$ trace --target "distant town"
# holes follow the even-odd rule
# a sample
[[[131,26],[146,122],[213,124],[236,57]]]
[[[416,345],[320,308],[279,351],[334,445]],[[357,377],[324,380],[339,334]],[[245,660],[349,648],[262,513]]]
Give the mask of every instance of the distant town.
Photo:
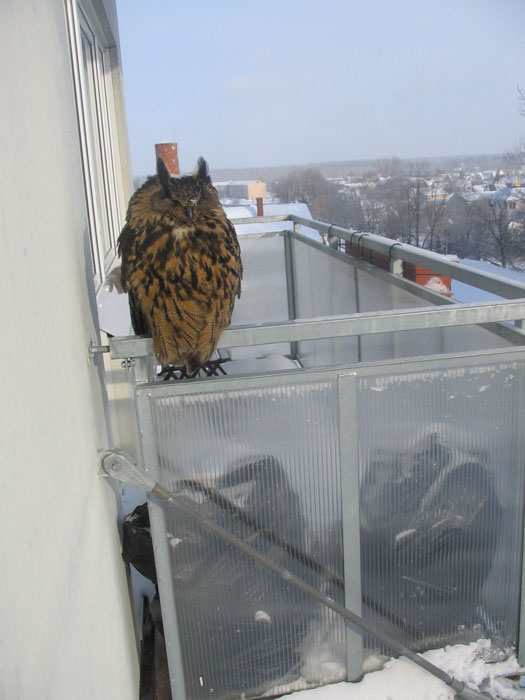
[[[265,185],[263,196],[266,202],[302,202],[308,206],[312,218],[354,230],[370,232],[441,253],[454,254],[462,258],[484,259],[502,266],[518,269],[525,269],[525,159],[516,154],[450,158],[409,161],[394,157],[380,160],[322,164],[298,167],[212,172],[223,201],[231,205],[253,200],[259,182]]]

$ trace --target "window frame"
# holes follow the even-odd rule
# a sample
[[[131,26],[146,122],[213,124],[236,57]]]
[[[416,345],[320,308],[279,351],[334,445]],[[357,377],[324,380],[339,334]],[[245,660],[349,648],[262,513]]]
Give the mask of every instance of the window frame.
[[[121,186],[117,166],[118,144],[115,138],[116,128],[114,121],[115,110],[110,51],[112,42],[107,39],[93,9],[85,2],[78,0],[66,0],[66,8],[73,72],[86,200],[87,220],[90,237],[93,276],[96,290],[100,289],[115,259],[117,241],[121,226]]]

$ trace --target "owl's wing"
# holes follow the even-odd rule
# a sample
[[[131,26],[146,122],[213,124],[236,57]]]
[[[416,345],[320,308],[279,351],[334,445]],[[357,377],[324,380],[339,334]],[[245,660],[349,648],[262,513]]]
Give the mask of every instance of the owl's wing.
[[[131,320],[133,329],[136,335],[151,335],[151,332],[145,316],[143,314],[135,294],[131,288],[128,294]]]
[[[131,260],[136,236],[136,232],[126,223],[123,228],[118,238],[117,247],[118,254],[121,258],[121,284],[124,292],[128,292],[129,288],[129,283]]]
[[[234,295],[240,298],[241,294],[241,282],[243,275],[243,269],[241,257],[240,252],[240,247],[238,241],[237,235],[234,227],[230,220],[226,218],[228,231],[230,235],[231,247],[231,252],[238,264],[238,284],[237,289]],[[233,311],[233,302],[232,307],[231,311]]]
[[[148,322],[142,311],[135,293],[130,284],[130,278],[136,266],[137,258],[135,249],[137,237],[137,233],[126,223],[119,237],[118,242],[118,252],[121,257],[121,282],[123,290],[128,293],[130,313],[133,329],[136,335],[149,335],[150,333]]]

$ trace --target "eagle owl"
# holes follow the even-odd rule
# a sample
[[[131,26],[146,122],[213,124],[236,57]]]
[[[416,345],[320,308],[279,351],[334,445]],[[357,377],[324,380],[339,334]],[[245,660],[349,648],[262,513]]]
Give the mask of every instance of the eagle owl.
[[[193,375],[207,362],[215,349],[222,331],[229,325],[236,295],[240,296],[242,269],[238,240],[233,226],[226,216],[210,178],[206,161],[199,157],[195,172],[190,176],[171,177],[160,157],[157,161],[157,175],[150,178],[131,196],[125,222],[118,241],[118,249],[122,260],[121,271],[122,289],[128,293],[133,329],[137,335],[151,335],[158,361],[165,368],[169,365],[184,366],[188,375]]]

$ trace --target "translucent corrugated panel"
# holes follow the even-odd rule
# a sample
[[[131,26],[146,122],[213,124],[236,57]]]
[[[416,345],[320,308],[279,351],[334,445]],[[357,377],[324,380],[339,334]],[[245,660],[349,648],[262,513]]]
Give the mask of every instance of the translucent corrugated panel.
[[[364,610],[368,619],[417,650],[489,636],[502,647],[516,644],[520,591],[525,453],[523,435],[523,391],[525,386],[524,367],[522,362],[442,371],[409,372],[360,379],[358,399],[362,567]]]
[[[194,506],[293,572],[330,593],[336,587],[342,596],[341,497],[337,426],[338,398],[334,380],[254,389],[222,391],[150,399],[159,454],[161,483],[188,499]],[[339,620],[332,621],[318,604],[247,557],[167,508],[165,512],[188,699],[252,696],[305,679],[311,684],[320,684],[344,678],[344,627]],[[327,652],[319,654],[321,643]]]
[[[243,274],[241,298],[236,300],[231,324],[236,325],[284,321],[288,319],[288,309],[286,275],[283,238],[250,238],[240,235],[239,240],[243,265]],[[259,357],[266,353],[286,355],[290,353],[290,345],[286,343],[261,346],[232,349],[232,358]]]
[[[295,281],[297,315],[301,318],[433,306],[429,302],[414,294],[387,282],[366,271],[355,269],[351,262],[337,259],[294,238],[293,247],[296,270]],[[371,361],[509,346],[509,342],[480,327],[468,326],[384,333],[348,338],[342,338],[303,342],[299,344],[299,357],[306,367],[319,367],[361,361]]]
[[[418,650],[490,636],[496,647],[506,648],[517,643],[520,596],[525,459],[524,416],[525,362],[497,361],[477,366],[465,357],[452,366],[449,358],[424,370],[408,364],[367,370],[357,377],[357,411],[348,418],[357,422],[355,447],[359,465],[362,602],[363,617],[383,631]],[[170,395],[154,390],[150,399],[160,471],[159,482],[190,501],[195,507],[340,603],[344,603],[342,504],[349,494],[341,493],[338,376],[305,375],[303,384],[284,379],[282,385],[243,384],[229,390],[220,380],[205,391]],[[307,684],[320,685],[346,678],[345,628],[340,619],[247,557],[166,507],[167,535],[188,699],[248,697],[281,692]],[[371,638],[364,639],[366,648],[390,652]]]
[[[357,284],[354,278],[354,268],[339,260],[296,239],[292,239],[293,250],[296,315],[300,318],[312,318],[332,315],[357,313],[358,305],[356,299]],[[312,341],[305,341],[298,343],[298,356],[305,367],[327,366],[358,361],[359,355],[359,342],[356,337],[333,339],[327,339]]]

